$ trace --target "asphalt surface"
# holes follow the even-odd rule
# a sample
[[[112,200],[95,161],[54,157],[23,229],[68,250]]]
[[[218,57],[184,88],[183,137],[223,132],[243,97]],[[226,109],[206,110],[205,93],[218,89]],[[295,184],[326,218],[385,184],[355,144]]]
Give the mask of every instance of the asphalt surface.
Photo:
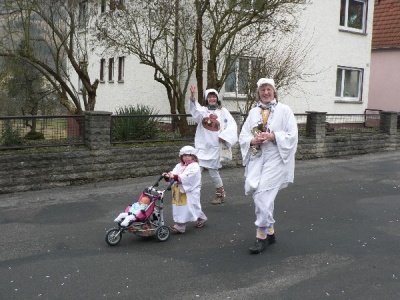
[[[221,170],[228,197],[227,203],[216,207],[210,204],[214,191],[208,173],[203,173],[202,205],[209,220],[203,228],[197,229],[191,224],[184,235],[172,235],[165,243],[127,233],[116,247],[108,246],[105,241],[106,230],[114,227],[113,220],[146,187],[154,183],[156,176],[58,188],[48,190],[0,195],[0,299],[189,299],[400,299],[400,151],[334,159],[298,161],[296,165],[295,183],[280,192],[275,203],[275,214],[277,243],[269,246],[262,254],[249,254],[248,249],[255,239],[254,208],[251,197],[243,196],[243,168]],[[166,192],[164,217],[168,225],[172,224],[171,195]]]

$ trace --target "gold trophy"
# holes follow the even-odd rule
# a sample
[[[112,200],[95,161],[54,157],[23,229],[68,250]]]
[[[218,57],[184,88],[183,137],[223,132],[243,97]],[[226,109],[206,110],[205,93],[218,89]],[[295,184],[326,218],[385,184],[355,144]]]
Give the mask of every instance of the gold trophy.
[[[256,137],[262,132],[266,132],[266,130],[262,123],[261,123],[254,127],[251,131],[254,137]],[[253,145],[250,147],[251,153],[252,155],[257,157],[261,156],[262,152],[261,150],[261,146],[259,145]]]

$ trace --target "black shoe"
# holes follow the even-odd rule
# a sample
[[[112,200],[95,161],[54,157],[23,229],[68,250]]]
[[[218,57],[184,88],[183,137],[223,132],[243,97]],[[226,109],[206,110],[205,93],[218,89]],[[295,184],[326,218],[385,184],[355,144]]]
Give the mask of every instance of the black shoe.
[[[267,237],[266,239],[262,239],[256,238],[256,240],[254,244],[249,249],[250,252],[253,253],[260,253],[265,249],[267,245],[272,244],[276,242],[275,235],[267,235]]]
[[[276,242],[275,234],[271,234],[273,235],[267,235],[267,240],[268,244],[272,244]]]

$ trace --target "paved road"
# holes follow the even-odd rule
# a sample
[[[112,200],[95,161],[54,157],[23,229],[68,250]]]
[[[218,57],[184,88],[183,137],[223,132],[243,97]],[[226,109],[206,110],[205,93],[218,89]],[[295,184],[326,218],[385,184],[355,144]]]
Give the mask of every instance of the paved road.
[[[40,191],[0,195],[0,299],[164,299],[363,299],[400,299],[400,152],[343,158],[297,161],[295,183],[278,194],[275,213],[277,242],[261,254],[251,255],[247,250],[254,240],[254,209],[251,198],[243,195],[243,168],[222,170],[229,199],[225,205],[211,206],[213,190],[208,174],[204,174],[202,194],[203,208],[209,219],[205,227],[198,229],[190,226],[184,235],[173,235],[164,243],[126,233],[118,246],[111,247],[106,244],[104,238],[106,230],[113,226],[113,218],[145,188],[154,182],[155,177],[122,180]],[[171,224],[170,194],[166,194],[166,223]]]

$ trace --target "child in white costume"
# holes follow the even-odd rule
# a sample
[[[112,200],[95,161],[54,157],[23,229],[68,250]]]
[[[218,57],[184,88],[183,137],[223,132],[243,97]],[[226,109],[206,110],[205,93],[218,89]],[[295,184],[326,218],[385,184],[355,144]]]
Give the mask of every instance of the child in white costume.
[[[137,220],[138,216],[142,215],[143,216],[146,209],[150,203],[151,201],[149,197],[143,196],[144,197],[140,198],[138,202],[133,203],[127,212],[120,213],[116,219],[114,221],[119,223],[120,222],[121,222],[121,226],[129,226],[130,223]]]
[[[175,180],[172,190],[173,216],[175,225],[169,227],[172,232],[179,233],[185,233],[187,222],[196,222],[195,227],[199,228],[203,226],[207,219],[206,215],[202,212],[200,200],[201,180],[201,172],[200,167],[197,161],[196,149],[191,146],[185,146],[179,151],[180,161],[173,170],[167,173],[163,173],[163,176],[169,181],[173,179]]]
[[[191,93],[190,100],[190,112],[194,121],[198,124],[196,129],[195,140],[195,146],[198,151],[197,156],[199,160],[199,165],[203,168],[207,169],[211,177],[216,189],[216,197],[211,204],[220,204],[226,201],[226,195],[220,175],[218,170],[222,167],[220,160],[220,142],[231,148],[238,140],[237,123],[226,108],[222,107],[218,92],[214,89],[206,89],[205,94],[206,106],[201,106],[195,99],[196,87],[191,85],[190,89]]]

